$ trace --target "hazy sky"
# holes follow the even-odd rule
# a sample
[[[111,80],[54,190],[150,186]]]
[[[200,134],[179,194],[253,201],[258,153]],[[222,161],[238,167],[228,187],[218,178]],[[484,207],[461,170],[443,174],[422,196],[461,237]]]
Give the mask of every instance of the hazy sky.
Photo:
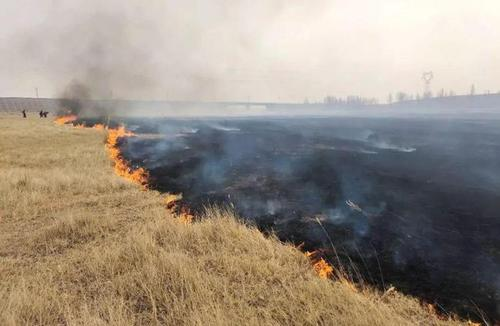
[[[166,99],[296,101],[321,99],[326,95],[346,96],[352,94],[377,97],[384,101],[389,92],[400,90],[413,93],[422,91],[421,73],[431,69],[435,76],[432,85],[434,92],[442,88],[464,94],[473,82],[479,91],[500,91],[500,0],[405,0],[277,1],[198,0],[138,1],[72,0],[2,0],[0,15],[0,96],[33,96],[35,87],[39,88],[41,97],[59,96],[73,79],[90,85],[95,97]]]

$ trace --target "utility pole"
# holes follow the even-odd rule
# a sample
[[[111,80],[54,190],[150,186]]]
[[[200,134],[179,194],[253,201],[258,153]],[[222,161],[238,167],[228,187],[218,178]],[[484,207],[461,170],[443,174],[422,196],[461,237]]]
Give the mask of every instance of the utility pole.
[[[39,94],[38,87],[35,87],[35,92],[37,100],[39,98]]]

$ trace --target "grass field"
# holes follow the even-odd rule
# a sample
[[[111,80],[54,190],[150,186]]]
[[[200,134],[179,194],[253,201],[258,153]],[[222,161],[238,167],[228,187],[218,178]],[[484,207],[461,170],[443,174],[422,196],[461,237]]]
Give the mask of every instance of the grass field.
[[[190,325],[357,325],[454,324],[458,322],[440,320],[416,301],[395,291],[384,295],[368,289],[358,292],[347,284],[319,278],[314,272],[308,259],[295,248],[264,236],[254,228],[241,222],[230,213],[214,209],[201,222],[185,225],[172,218],[162,205],[160,193],[147,191],[115,175],[104,146],[106,131],[57,126],[49,120],[0,115],[0,325],[42,324],[95,325],[185,324]]]

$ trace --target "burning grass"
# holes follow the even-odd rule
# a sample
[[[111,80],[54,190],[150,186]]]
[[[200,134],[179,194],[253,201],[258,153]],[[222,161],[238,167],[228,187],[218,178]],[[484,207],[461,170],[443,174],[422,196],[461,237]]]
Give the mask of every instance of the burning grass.
[[[317,252],[305,252],[305,256],[311,259],[312,264],[313,268],[318,275],[320,277],[324,279],[329,279],[333,277],[334,275],[334,270],[332,266],[328,263],[321,257],[317,257]]]
[[[63,115],[65,116],[60,116],[56,118],[55,118],[54,122],[59,125],[63,125],[74,121],[77,120],[78,117],[75,115]]]
[[[149,176],[147,171],[143,168],[132,168],[130,164],[123,156],[119,146],[120,140],[124,138],[134,136],[132,132],[127,130],[122,126],[115,128],[108,128],[103,124],[96,124],[88,128],[99,130],[107,130],[108,132],[106,142],[106,146],[109,156],[113,163],[115,173],[120,176],[135,183],[139,184],[146,188]],[[54,123],[59,125],[68,124],[77,121],[78,117],[75,115],[64,115],[54,119]],[[88,127],[83,123],[75,123],[72,127],[79,129],[83,129]]]
[[[132,181],[141,185],[145,187],[147,186],[148,178],[149,177],[147,171],[143,168],[133,169],[130,164],[123,156],[120,149],[119,144],[119,140],[123,138],[133,136],[132,132],[126,130],[125,127],[122,126],[115,129],[108,129],[108,135],[106,145],[106,147],[110,157],[114,164],[114,170],[116,174],[128,180]],[[101,125],[96,126],[100,126],[95,129],[101,129]]]
[[[417,302],[394,291],[383,295],[368,289],[356,292],[343,282],[320,279],[311,268],[309,260],[295,248],[263,235],[255,228],[242,223],[229,211],[210,208],[198,222],[187,226],[177,222],[165,209],[164,197],[154,191],[144,191],[135,184],[115,175],[108,156],[102,145],[103,131],[60,127],[43,120],[0,116],[0,179],[0,325],[37,324],[131,325],[138,324],[202,324],[213,325],[238,324],[282,324],[311,325],[315,324],[368,325],[453,324],[457,322],[440,320]]]

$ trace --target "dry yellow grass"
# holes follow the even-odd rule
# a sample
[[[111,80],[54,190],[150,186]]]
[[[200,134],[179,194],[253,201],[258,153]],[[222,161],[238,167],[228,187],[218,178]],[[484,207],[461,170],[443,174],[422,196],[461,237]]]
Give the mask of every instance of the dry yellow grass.
[[[308,260],[299,251],[272,238],[267,238],[255,229],[240,222],[230,213],[214,209],[199,223],[184,225],[171,218],[161,204],[161,194],[145,190],[114,175],[103,145],[105,131],[75,129],[65,126],[57,126],[46,120],[0,115],[0,325],[38,324],[101,325],[165,324],[210,325],[277,325],[364,325],[451,324],[456,322],[439,320],[419,305],[417,301],[394,292],[385,296],[372,291],[356,292],[346,284],[321,279],[315,275]]]

